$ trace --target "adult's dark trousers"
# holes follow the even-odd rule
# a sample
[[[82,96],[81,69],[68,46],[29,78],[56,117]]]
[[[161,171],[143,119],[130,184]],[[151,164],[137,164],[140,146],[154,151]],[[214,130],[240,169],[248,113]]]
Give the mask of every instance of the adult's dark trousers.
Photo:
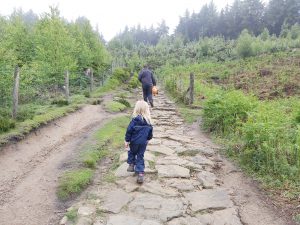
[[[148,102],[148,101],[152,104],[153,104],[152,91],[152,87],[154,86],[150,85],[146,84],[147,85],[142,85],[143,93],[143,95],[144,101]]]
[[[143,173],[145,168],[144,159],[144,155],[146,148],[147,144],[130,144],[130,149],[128,152],[128,156],[127,163],[130,164],[134,164],[135,166],[135,172],[139,173]]]

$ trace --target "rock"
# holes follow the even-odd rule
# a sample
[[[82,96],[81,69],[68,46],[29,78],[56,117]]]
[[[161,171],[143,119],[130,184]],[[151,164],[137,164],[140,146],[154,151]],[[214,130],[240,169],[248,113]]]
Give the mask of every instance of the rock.
[[[175,151],[170,148],[169,148],[165,146],[147,146],[147,149],[152,152],[155,152],[166,155],[170,155],[170,156],[175,154]]]
[[[180,191],[190,191],[195,190],[196,187],[200,185],[200,183],[198,181],[194,180],[175,179],[170,179],[172,180],[167,180],[166,183],[169,186],[178,189]]]
[[[153,182],[143,184],[140,188],[139,190],[143,192],[147,192],[158,195],[169,197],[175,197],[179,195],[180,194],[176,191],[172,189],[164,187],[156,181],[151,181]]]
[[[91,219],[86,217],[80,217],[77,222],[76,225],[92,225],[92,223],[93,223]]]
[[[134,173],[132,172],[127,172],[128,164],[125,162],[119,166],[115,172],[115,176],[118,177],[124,177],[133,176]]]
[[[168,156],[163,158],[159,158],[156,163],[158,165],[184,165],[188,163],[188,161],[179,157],[175,155],[171,155],[173,156]]]
[[[95,225],[105,225],[104,221],[102,220],[104,219],[99,218],[101,219],[96,219],[94,223],[92,224]]]
[[[125,153],[124,151],[121,155],[120,153],[119,162],[126,162],[128,157],[128,154],[126,150]]]
[[[232,203],[227,192],[225,190],[221,189],[206,189],[204,190],[195,192],[185,193],[184,194],[185,198],[188,200],[191,205],[190,207],[193,212],[195,213],[208,209],[218,209],[218,210],[227,208],[232,207]]]
[[[206,158],[206,157],[200,155],[196,155],[196,156],[192,158],[192,161],[197,164],[202,165],[214,166],[214,164],[211,160]]]
[[[190,176],[190,170],[186,168],[176,165],[157,165],[155,166],[158,172],[158,176],[160,177],[175,178],[179,177],[184,178],[189,178]]]
[[[104,200],[104,203],[101,204],[99,208],[104,211],[106,212],[119,213],[124,206],[128,204],[128,202],[132,200],[132,199],[131,195],[124,191],[120,189],[116,189],[108,193]]]
[[[180,142],[171,140],[165,140],[164,142],[163,140],[163,145],[167,146],[172,148],[173,147],[183,146],[182,145]]]
[[[135,217],[123,215],[111,215],[108,220],[107,225],[123,225],[127,224],[134,225],[140,225],[142,221],[143,220]]]
[[[148,151],[146,151],[144,155],[144,159],[147,161],[151,161],[154,162],[155,160],[155,155],[154,155]]]
[[[161,139],[156,139],[154,138],[149,141],[149,145],[160,145],[161,143]]]
[[[215,185],[215,181],[216,183],[217,177],[213,173],[205,171],[202,171],[197,174],[198,181],[199,180],[203,187],[208,189],[209,188],[213,188]]]
[[[150,220],[144,220],[141,225],[162,225],[162,223],[156,221]]]
[[[163,133],[159,132],[155,132],[154,135],[155,138],[166,138],[170,135]]]
[[[125,190],[125,191],[129,193],[135,191],[139,189],[140,185],[136,183],[136,177],[130,176],[132,177],[127,177],[126,179],[122,180],[117,180],[116,182],[119,186],[120,187]]]
[[[188,216],[186,217],[182,217],[176,218],[166,224],[169,225],[216,225],[212,223],[213,224],[206,224],[200,223],[197,219],[197,218],[192,217]]]
[[[205,224],[222,225],[242,225],[242,224],[239,218],[235,209],[234,208],[231,208],[223,210],[219,211],[216,211],[211,214],[209,214],[197,215],[198,222],[199,220],[201,224]]]
[[[193,151],[204,154],[204,155],[209,156],[213,156],[215,153],[213,149],[208,147],[206,147],[199,145],[201,146],[196,146],[188,144],[187,146],[186,144],[186,148],[190,150],[188,151]]]
[[[181,200],[177,198],[171,199],[170,198],[166,199],[156,195],[150,194],[142,193],[138,195],[137,195],[135,199],[129,204],[129,210],[136,215],[138,215],[142,216],[147,219],[158,219],[163,222],[169,221],[173,218],[183,215],[185,208],[182,201]]]
[[[61,220],[59,224],[62,225],[66,225],[68,221],[68,220],[67,216],[64,216]]]
[[[191,141],[190,137],[185,136],[181,135],[180,136],[176,135],[169,135],[168,138],[172,140],[177,142],[181,142],[186,143]],[[177,122],[174,124],[179,125],[183,124],[181,123],[183,122]]]
[[[95,213],[96,211],[96,210],[95,206],[90,205],[88,206],[83,206],[79,207],[78,211],[78,215],[81,216],[89,216]]]

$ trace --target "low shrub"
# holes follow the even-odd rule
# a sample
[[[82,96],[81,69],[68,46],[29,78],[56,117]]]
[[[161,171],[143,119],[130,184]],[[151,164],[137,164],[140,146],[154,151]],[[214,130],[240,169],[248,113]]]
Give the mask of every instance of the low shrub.
[[[217,94],[211,98],[207,100],[204,104],[203,115],[203,124],[204,128],[210,131],[226,135],[230,133],[235,133],[239,130],[236,129],[241,126],[245,122],[246,122],[248,117],[248,113],[254,110],[257,104],[257,101],[254,97],[246,96],[240,91],[229,91],[222,94]]]
[[[6,132],[11,129],[15,128],[15,121],[12,120],[8,118],[0,118],[0,133]]]

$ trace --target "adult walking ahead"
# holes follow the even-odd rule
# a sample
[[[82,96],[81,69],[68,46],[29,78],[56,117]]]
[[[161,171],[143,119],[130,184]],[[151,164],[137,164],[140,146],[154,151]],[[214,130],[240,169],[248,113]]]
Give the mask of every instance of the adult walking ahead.
[[[153,102],[152,93],[152,87],[155,86],[156,86],[156,81],[152,72],[148,67],[146,64],[143,69],[140,72],[138,78],[141,83],[142,83],[143,95],[144,101],[149,102],[152,108],[154,106]]]

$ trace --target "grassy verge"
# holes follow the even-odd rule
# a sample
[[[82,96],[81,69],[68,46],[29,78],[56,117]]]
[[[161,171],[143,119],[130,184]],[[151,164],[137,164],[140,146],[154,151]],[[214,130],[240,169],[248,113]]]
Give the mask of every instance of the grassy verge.
[[[13,121],[8,119],[8,117],[0,120],[0,147],[12,141],[19,140],[23,139],[27,134],[33,130],[54,120],[64,116],[68,114],[77,110],[82,107],[86,104],[100,104],[99,98],[108,92],[113,90],[120,84],[114,79],[109,79],[105,85],[97,89],[88,96],[81,95],[77,95],[71,96],[69,104],[62,104],[61,105],[62,101],[53,101],[52,104],[46,105],[31,105],[27,107],[26,112],[30,111],[30,113],[20,112],[20,116],[23,117],[21,121]],[[1,120],[5,121],[5,125],[3,121],[3,124],[8,129],[1,129]],[[31,115],[24,115],[29,114]]]
[[[280,98],[281,95],[274,99],[262,100],[256,89],[251,95],[251,90],[235,90],[231,83],[219,85],[208,81],[210,76],[215,76],[219,74],[219,78],[225,77],[235,76],[235,71],[239,71],[241,65],[247,64],[249,67],[242,68],[244,74],[252,73],[254,69],[263,65],[263,59],[254,59],[246,62],[233,62],[227,63],[229,68],[224,68],[224,65],[215,66],[215,63],[208,63],[206,65],[197,66],[198,70],[197,78],[195,81],[195,102],[203,108],[202,123],[204,128],[218,138],[227,149],[226,153],[238,162],[243,169],[260,181],[265,188],[297,206],[298,197],[300,193],[300,104],[298,97]],[[180,102],[183,100],[182,93],[187,87],[181,88],[188,83],[189,78],[188,73],[196,66],[187,66],[185,67],[174,68],[173,72],[169,71],[171,69],[159,72],[164,75],[162,78],[169,93]],[[193,121],[194,110],[184,107],[180,110],[186,120]],[[259,84],[265,77],[258,75],[255,80]],[[201,115],[200,109],[194,113]],[[220,67],[226,74],[221,74]],[[277,70],[271,72],[277,75]]]
[[[116,150],[121,148],[122,144],[123,145],[126,128],[129,122],[128,116],[121,116],[113,119],[107,123],[100,129],[93,134],[82,147],[82,153],[79,160],[81,163],[80,168],[65,172],[59,180],[57,194],[60,199],[65,200],[76,194],[80,193],[91,181],[98,161],[106,157],[110,157],[114,159],[114,166],[118,160],[118,154],[116,154]],[[114,181],[114,177],[112,173],[109,173],[105,179],[109,181]]]

